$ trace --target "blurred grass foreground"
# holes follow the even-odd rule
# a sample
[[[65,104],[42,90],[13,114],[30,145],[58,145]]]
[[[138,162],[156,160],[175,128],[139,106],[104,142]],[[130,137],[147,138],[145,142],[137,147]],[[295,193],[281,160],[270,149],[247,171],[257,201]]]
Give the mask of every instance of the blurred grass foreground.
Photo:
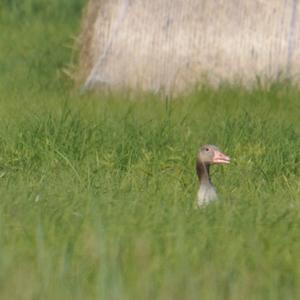
[[[118,94],[79,95],[65,71],[71,68],[74,40],[79,31],[81,11],[84,1],[39,0],[5,1],[0,4],[0,224],[0,299],[110,299],[300,299],[300,138],[300,91],[296,86],[284,83],[273,84],[266,90],[258,86],[247,90],[236,84],[220,86],[217,90],[205,85],[182,97],[169,102],[149,94],[138,95]],[[195,173],[195,155],[199,146],[205,143],[216,144],[234,159],[228,167],[213,169],[213,178],[221,200],[200,210],[194,207],[198,182]]]

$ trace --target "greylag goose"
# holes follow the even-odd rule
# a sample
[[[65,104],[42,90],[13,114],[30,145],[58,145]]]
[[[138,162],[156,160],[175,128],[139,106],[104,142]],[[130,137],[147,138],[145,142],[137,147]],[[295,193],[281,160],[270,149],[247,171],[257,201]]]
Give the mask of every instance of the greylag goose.
[[[209,171],[210,165],[215,164],[230,164],[230,158],[221,152],[216,146],[212,145],[205,145],[200,148],[197,156],[196,167],[197,174],[199,179],[200,186],[197,195],[197,203],[199,207],[210,202],[217,199],[217,194],[215,189],[212,183],[209,175]]]

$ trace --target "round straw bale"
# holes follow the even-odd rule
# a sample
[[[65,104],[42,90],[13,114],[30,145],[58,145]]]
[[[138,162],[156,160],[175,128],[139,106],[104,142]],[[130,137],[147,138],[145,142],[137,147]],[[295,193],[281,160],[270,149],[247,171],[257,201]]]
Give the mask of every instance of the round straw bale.
[[[79,75],[84,90],[100,87],[109,87],[138,89],[169,94],[178,94],[189,90],[203,80],[214,85],[224,82],[238,82],[248,85],[256,81],[258,77],[262,80],[274,80],[286,78],[299,81],[300,61],[300,6],[297,0],[181,0],[89,0],[85,11],[81,36]]]

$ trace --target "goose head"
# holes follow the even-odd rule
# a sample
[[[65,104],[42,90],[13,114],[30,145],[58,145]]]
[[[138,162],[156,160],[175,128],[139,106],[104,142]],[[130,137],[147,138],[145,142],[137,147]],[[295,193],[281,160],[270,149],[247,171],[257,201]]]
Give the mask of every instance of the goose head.
[[[210,165],[215,164],[230,164],[230,158],[219,150],[217,146],[211,145],[203,145],[199,150],[197,156],[196,169],[200,184],[199,189],[197,195],[197,200],[198,206],[202,206],[202,205],[214,200],[217,199],[217,194],[215,189],[212,183],[209,175],[209,171]]]

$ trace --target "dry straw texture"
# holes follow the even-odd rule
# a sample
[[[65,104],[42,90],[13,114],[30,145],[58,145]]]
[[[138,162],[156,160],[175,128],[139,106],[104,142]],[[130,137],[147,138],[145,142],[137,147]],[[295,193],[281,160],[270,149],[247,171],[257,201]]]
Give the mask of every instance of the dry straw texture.
[[[149,1],[139,0],[90,0],[85,10],[81,42],[80,69],[79,75],[84,89],[99,87],[123,87],[157,92],[161,91],[169,94],[182,92],[188,90],[203,79],[215,85],[223,81],[238,81],[248,84],[255,81],[258,76],[264,79],[292,78],[298,80],[300,56],[300,7],[297,0],[200,0],[153,0]]]

